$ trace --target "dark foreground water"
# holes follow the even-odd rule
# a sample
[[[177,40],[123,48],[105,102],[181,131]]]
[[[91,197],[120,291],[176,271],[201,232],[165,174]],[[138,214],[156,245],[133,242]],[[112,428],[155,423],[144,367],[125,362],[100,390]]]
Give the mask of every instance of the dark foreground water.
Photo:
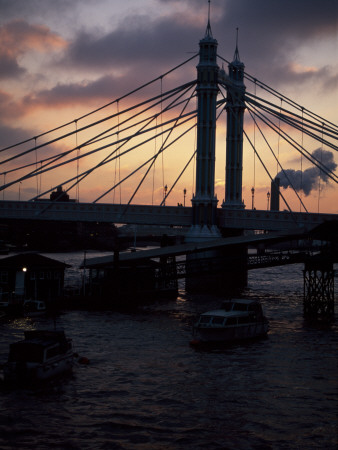
[[[0,391],[0,449],[264,449],[336,449],[338,401],[337,372],[338,317],[333,325],[324,329],[304,323],[302,315],[302,265],[287,267],[252,271],[249,276],[249,286],[242,296],[260,298],[271,327],[268,338],[245,345],[235,345],[219,350],[200,351],[190,348],[191,326],[198,313],[218,305],[222,299],[208,295],[189,296],[182,290],[177,301],[164,301],[148,307],[137,313],[67,311],[57,316],[57,325],[64,328],[68,336],[73,338],[75,352],[90,359],[90,365],[76,365],[72,376],[35,390],[21,389]],[[24,329],[53,327],[51,319],[41,317],[35,320],[22,318],[0,324],[0,361],[5,361],[10,343],[22,338]]]

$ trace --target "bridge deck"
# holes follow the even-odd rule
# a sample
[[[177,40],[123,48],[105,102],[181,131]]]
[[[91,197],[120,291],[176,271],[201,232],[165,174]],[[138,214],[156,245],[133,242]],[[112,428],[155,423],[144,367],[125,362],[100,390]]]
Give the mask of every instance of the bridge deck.
[[[103,223],[153,225],[177,227],[190,227],[192,223],[192,207],[174,206],[133,205],[113,204],[39,201],[41,202],[25,201],[11,201],[1,200],[0,205],[0,219],[32,220],[99,222]],[[338,214],[324,214],[281,211],[252,210],[248,209],[228,209],[216,208],[217,224],[219,228],[226,228],[248,230],[267,230],[271,231],[292,230],[297,227],[309,230],[326,221],[338,220]]]

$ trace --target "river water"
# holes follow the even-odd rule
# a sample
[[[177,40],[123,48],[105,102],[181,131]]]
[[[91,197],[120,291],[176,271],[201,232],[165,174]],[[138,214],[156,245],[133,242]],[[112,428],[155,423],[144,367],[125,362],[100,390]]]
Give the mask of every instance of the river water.
[[[187,294],[182,283],[178,299],[161,301],[132,313],[72,311],[64,311],[56,317],[57,326],[62,327],[73,340],[75,352],[89,359],[88,365],[76,364],[72,375],[37,389],[0,389],[0,449],[7,449],[229,449],[337,449],[338,388],[337,384],[338,304],[335,304],[336,322],[325,328],[305,323],[302,314],[302,265],[249,271],[249,284],[242,297],[259,298],[270,323],[270,332],[266,339],[221,349],[197,350],[189,346],[192,325],[199,313],[217,306],[222,300],[221,296]],[[9,344],[22,338],[24,329],[51,328],[53,324],[48,316],[34,319],[18,318],[0,323],[0,362],[6,361]],[[74,254],[47,255],[75,265],[69,278],[78,277],[77,265],[84,255]]]

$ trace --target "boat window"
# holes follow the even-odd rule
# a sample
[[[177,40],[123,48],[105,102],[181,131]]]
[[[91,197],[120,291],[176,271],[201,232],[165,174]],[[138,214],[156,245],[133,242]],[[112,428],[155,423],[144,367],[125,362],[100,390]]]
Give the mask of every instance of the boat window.
[[[22,345],[18,344],[16,345],[14,344],[10,346],[9,362],[30,362],[43,363],[43,349],[41,346],[33,344],[28,344]]]
[[[203,324],[208,323],[209,323],[211,318],[210,316],[201,316],[200,319],[200,323],[205,323]]]
[[[238,324],[246,324],[252,322],[252,320],[249,316],[245,316],[243,317],[239,317],[238,320]]]
[[[254,304],[249,305],[249,311],[259,312],[260,310],[260,305],[256,303]]]
[[[244,303],[235,303],[233,309],[235,311],[247,311],[247,305]]]
[[[226,311],[231,311],[233,306],[233,303],[231,302],[223,302],[222,306],[222,310],[223,309]]]
[[[229,317],[231,318],[227,318],[226,323],[226,325],[236,325],[237,323],[237,318],[235,317]]]
[[[60,349],[59,346],[55,346],[55,347],[48,349],[46,353],[46,359],[52,358],[56,356],[60,353]]]
[[[224,320],[224,318],[222,317],[213,317],[212,322],[213,324],[222,325]]]

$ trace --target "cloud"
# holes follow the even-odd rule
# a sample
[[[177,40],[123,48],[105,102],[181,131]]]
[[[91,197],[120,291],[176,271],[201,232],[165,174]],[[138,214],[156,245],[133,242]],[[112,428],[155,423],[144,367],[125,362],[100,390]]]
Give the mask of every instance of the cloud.
[[[14,101],[12,96],[6,92],[2,91],[0,91],[0,120],[6,121],[15,119],[21,116],[22,116],[21,105],[18,103]]]
[[[239,53],[249,73],[267,83],[272,83],[276,87],[293,82],[317,80],[321,83],[325,83],[325,75],[329,80],[332,75],[328,70],[322,72],[317,70],[309,74],[308,68],[296,69],[302,49],[322,43],[337,36],[338,3],[334,0],[313,1],[305,0],[286,0],[282,2],[268,2],[264,0],[245,0],[237,1],[229,0],[224,2],[223,14],[215,24],[211,16],[213,35],[218,39],[228,56],[234,53],[236,34],[236,27],[239,27]]]
[[[0,77],[5,78],[21,76],[26,70],[18,64],[18,59],[28,51],[49,52],[55,50],[59,50],[67,46],[67,42],[57,34],[51,32],[48,27],[41,25],[31,25],[23,20],[16,20],[6,24],[0,28]]]
[[[186,56],[188,51],[197,52],[196,43],[201,31],[199,26],[188,25],[181,20],[172,20],[172,17],[164,17],[156,21],[151,21],[147,16],[129,16],[120,26],[110,33],[100,36],[95,32],[82,31],[70,46],[64,58],[59,64],[81,66],[88,69],[106,68],[133,67],[141,62],[146,71],[148,65],[152,64],[152,70],[160,73],[161,69],[157,69],[160,65],[168,67],[179,60],[180,54]]]
[[[96,80],[65,84],[59,83],[51,89],[40,90],[23,98],[22,107],[26,112],[39,108],[57,108],[77,105],[88,105],[88,102],[92,101],[96,102],[116,98],[127,88],[125,77],[116,77],[107,75]]]
[[[97,0],[72,0],[71,2],[68,0],[28,0],[0,0],[0,12],[1,10],[0,20],[11,20],[19,15],[22,17],[34,17],[39,19],[49,17],[62,11],[64,15],[71,9],[73,10],[76,5],[80,4],[84,5],[86,3],[97,2]]]
[[[3,125],[0,124],[0,149],[2,149],[13,144],[15,142],[20,142],[31,138],[33,134],[33,132],[17,127],[11,127]]]
[[[298,54],[301,48],[319,40],[332,37],[337,31],[336,19],[338,11],[335,0],[325,0],[318,2],[305,0],[277,2],[243,0],[239,2],[232,0],[217,0],[211,4],[211,24],[214,37],[219,41],[219,53],[226,59],[231,59],[235,48],[236,27],[239,26],[239,47],[240,53],[249,73],[277,86],[308,81],[317,81],[322,84],[335,82],[333,70],[328,67],[322,68],[302,66],[298,60]],[[140,77],[151,79],[191,54],[198,51],[198,42],[203,37],[207,18],[207,5],[204,0],[179,2],[175,0],[158,0],[159,4],[166,5],[171,4],[172,12],[152,19],[145,15],[130,15],[119,23],[112,31],[105,33],[93,27],[80,30],[59,62],[59,67],[79,68],[90,73],[101,71],[112,71],[135,70],[135,78]],[[174,8],[176,2],[178,9]]]
[[[316,167],[312,167],[303,171],[290,169],[278,172],[277,176],[280,180],[280,186],[287,190],[288,187],[292,187],[298,192],[302,190],[307,197],[318,185],[319,179],[329,184],[329,179],[326,173]],[[312,156],[317,160],[321,162],[323,166],[327,168],[330,171],[334,172],[338,165],[334,161],[334,154],[330,151],[323,150],[319,148],[312,152]]]
[[[3,53],[0,49],[0,79],[13,78],[17,78],[24,74],[26,71],[24,68],[20,67],[15,57],[12,57],[4,52]]]

